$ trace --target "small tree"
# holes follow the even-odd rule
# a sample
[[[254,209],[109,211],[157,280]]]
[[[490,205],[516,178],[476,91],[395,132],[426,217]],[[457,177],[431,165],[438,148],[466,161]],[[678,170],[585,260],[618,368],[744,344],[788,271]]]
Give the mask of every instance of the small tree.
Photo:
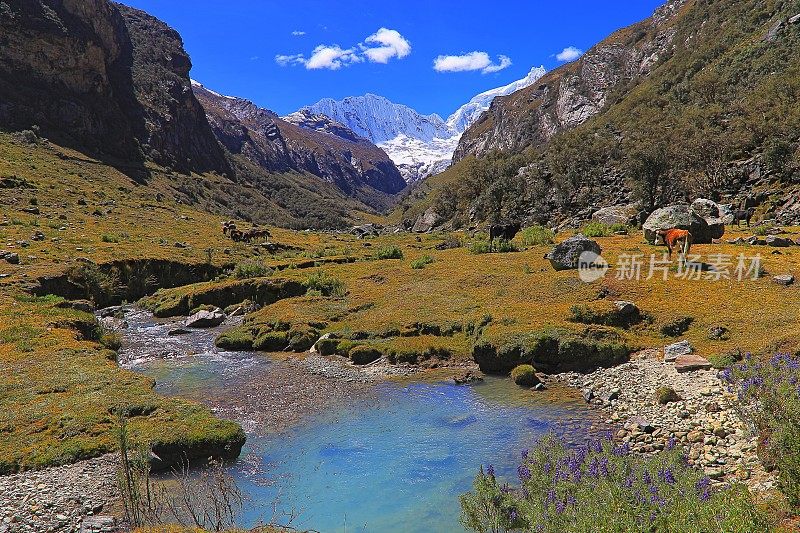
[[[626,171],[628,181],[635,195],[642,203],[644,208],[649,212],[660,206],[667,204],[673,198],[676,187],[676,181],[673,174],[666,151],[662,146],[646,146],[635,151],[629,156]]]

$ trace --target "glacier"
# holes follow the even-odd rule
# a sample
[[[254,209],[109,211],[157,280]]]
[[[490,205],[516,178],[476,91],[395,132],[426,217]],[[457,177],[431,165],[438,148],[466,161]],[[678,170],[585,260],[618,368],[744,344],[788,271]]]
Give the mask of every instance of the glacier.
[[[480,93],[458,109],[446,121],[436,114],[424,115],[406,105],[395,103],[382,96],[371,94],[349,97],[339,100],[325,98],[312,105],[302,108],[299,112],[325,115],[347,127],[357,134],[370,140],[385,151],[394,162],[407,182],[411,183],[443,171],[449,166],[461,135],[487,110],[495,97],[507,95],[531,85],[547,73],[544,67],[533,67],[526,76],[507,85]]]

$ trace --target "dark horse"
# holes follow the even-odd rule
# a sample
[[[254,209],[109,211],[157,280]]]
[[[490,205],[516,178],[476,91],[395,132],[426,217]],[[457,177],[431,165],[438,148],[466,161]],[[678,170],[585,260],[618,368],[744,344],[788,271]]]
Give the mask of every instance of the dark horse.
[[[490,242],[494,242],[497,239],[502,239],[508,241],[512,240],[521,230],[521,223],[509,223],[507,224],[492,224],[489,228],[489,232]]]
[[[750,227],[750,223],[756,209],[752,207],[745,210],[739,210],[733,212],[733,223],[736,223],[737,227],[739,227],[741,221],[745,221],[747,226]]]

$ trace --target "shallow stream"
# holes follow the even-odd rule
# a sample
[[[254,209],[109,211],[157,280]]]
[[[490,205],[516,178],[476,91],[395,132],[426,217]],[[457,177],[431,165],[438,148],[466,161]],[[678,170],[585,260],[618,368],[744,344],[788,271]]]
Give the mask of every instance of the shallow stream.
[[[567,391],[533,392],[516,386],[507,379],[488,377],[484,382],[471,385],[419,382],[337,383],[332,379],[312,374],[300,363],[257,353],[234,353],[219,351],[212,344],[217,333],[232,325],[175,336],[167,334],[179,324],[155,320],[147,313],[135,308],[127,310],[121,359],[123,366],[155,378],[158,392],[202,401],[223,416],[240,422],[249,436],[241,457],[230,469],[247,499],[241,526],[252,526],[271,519],[276,509],[281,523],[288,512],[300,513],[292,523],[295,528],[329,532],[460,532],[458,495],[468,490],[480,465],[492,463],[499,476],[514,483],[521,452],[550,430],[576,442],[584,440],[595,417],[577,395]]]

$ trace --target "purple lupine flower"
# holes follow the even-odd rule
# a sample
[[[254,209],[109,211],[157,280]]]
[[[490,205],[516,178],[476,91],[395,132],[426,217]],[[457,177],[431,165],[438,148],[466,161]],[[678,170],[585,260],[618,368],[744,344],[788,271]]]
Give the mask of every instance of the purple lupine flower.
[[[675,484],[676,480],[673,473],[671,468],[668,467],[659,471],[659,476],[665,483],[670,484]]]
[[[592,440],[594,441],[590,441],[590,446],[593,451],[597,453],[601,453],[602,451],[602,442],[599,440]]]
[[[596,478],[599,478],[600,474],[599,469],[599,461],[595,457],[591,462],[589,466],[588,471],[589,476]]]
[[[649,472],[650,471],[645,470],[642,475],[642,479],[643,483],[647,485],[651,485],[652,483],[652,478]]]
[[[531,477],[531,473],[529,469],[526,465],[523,464],[518,467],[518,475],[521,481],[526,481],[530,479]]]
[[[552,467],[550,463],[549,462],[545,462],[543,466],[543,472],[548,475]]]
[[[667,450],[670,451],[674,449],[677,443],[677,441],[675,437],[670,437],[667,442]]]
[[[492,464],[488,465],[486,472],[489,477],[494,478],[495,476],[495,470]]]
[[[634,477],[632,473],[628,475],[623,483],[624,487],[626,488],[630,488],[633,486],[634,482]]]
[[[695,487],[698,493],[699,497],[701,501],[707,501],[710,497],[710,478],[706,476],[695,483]]]
[[[527,459],[529,454],[529,450],[527,449],[526,449],[521,452],[522,459],[525,460]]]
[[[547,494],[546,497],[546,501],[547,503],[551,503],[555,502],[556,498],[556,493],[554,489],[550,489]]]
[[[509,517],[512,522],[516,521],[518,516],[517,513],[518,512],[514,509],[513,508],[510,512],[510,513]]]
[[[568,505],[575,506],[577,505],[577,501],[574,495],[570,494],[569,494],[566,499],[566,502]]]
[[[607,457],[603,457],[600,461],[600,471],[602,476],[604,477],[608,477],[609,475],[609,462]]]
[[[556,509],[556,514],[562,514],[564,511],[566,507],[566,503],[560,500],[556,502],[555,510]]]

